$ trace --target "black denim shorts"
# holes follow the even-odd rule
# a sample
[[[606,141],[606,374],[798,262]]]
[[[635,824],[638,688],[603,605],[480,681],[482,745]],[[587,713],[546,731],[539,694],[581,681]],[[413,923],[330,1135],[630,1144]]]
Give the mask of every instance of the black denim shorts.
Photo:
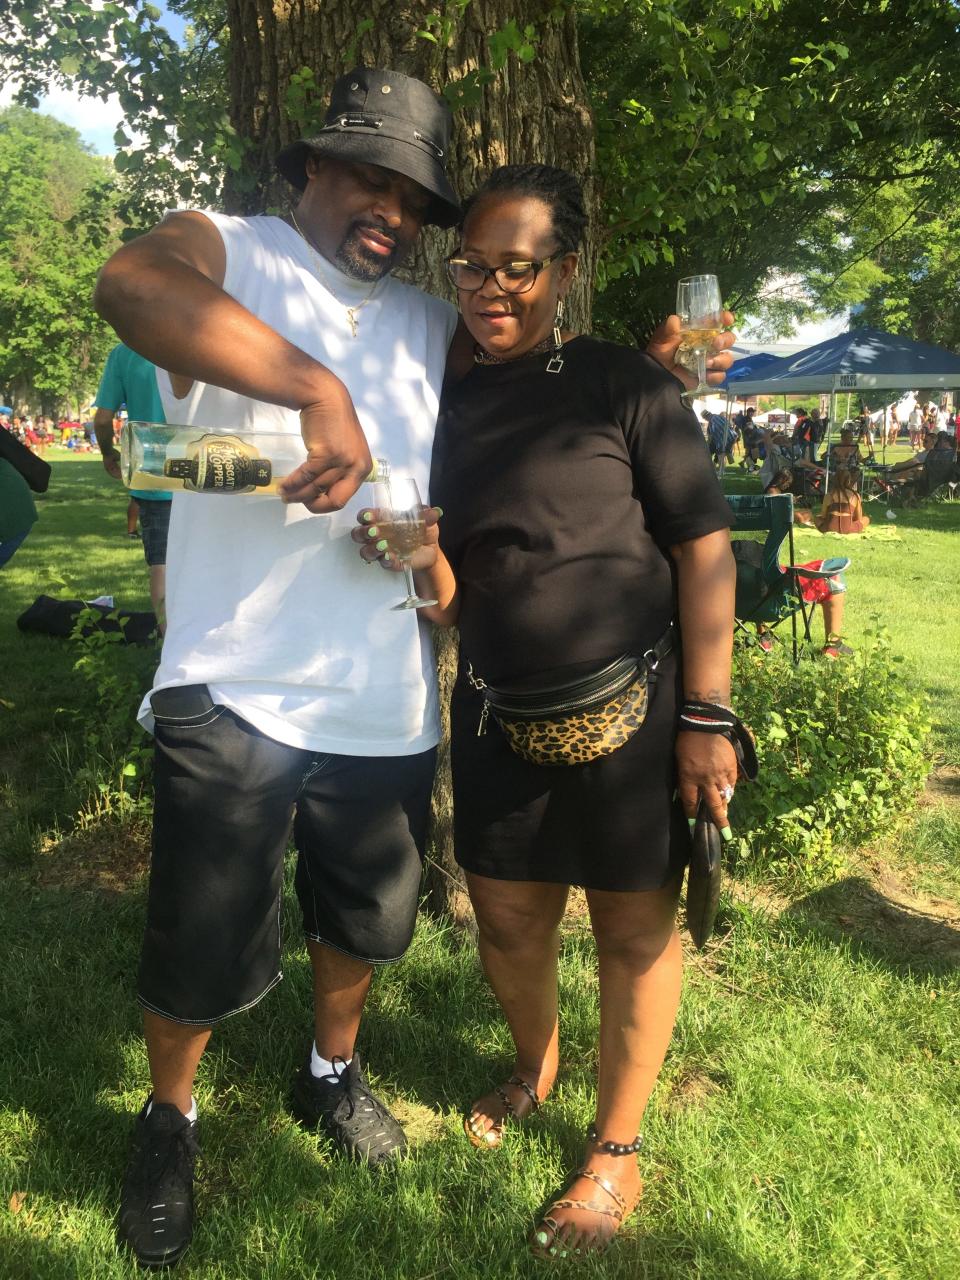
[[[182,686],[152,695],[156,723],[154,835],[146,930],[138,979],[138,998],[143,1007],[177,1022],[209,1026],[258,1002],[280,979],[280,913],[284,855],[292,832],[298,856],[296,885],[306,936],[373,965],[401,958],[414,932],[436,750],[400,757],[359,757],[318,753],[279,744],[210,698],[205,686]]]
[[[172,501],[166,500],[139,498],[139,515],[145,561],[150,566],[165,565],[169,525]]]

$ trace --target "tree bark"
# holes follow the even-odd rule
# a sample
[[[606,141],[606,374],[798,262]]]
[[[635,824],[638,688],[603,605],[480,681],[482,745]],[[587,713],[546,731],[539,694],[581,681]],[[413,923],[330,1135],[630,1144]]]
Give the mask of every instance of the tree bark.
[[[231,121],[249,148],[244,171],[228,180],[224,199],[230,212],[253,213],[285,208],[293,193],[275,176],[275,157],[283,146],[319,126],[334,79],[357,64],[386,67],[422,79],[437,91],[492,63],[489,38],[513,20],[520,30],[533,23],[538,39],[534,60],[522,63],[513,53],[492,82],[481,88],[479,104],[456,111],[448,172],[456,191],[465,196],[495,167],[509,163],[542,162],[570,169],[583,181],[588,211],[595,212],[593,127],[580,65],[573,8],[556,9],[556,17],[544,18],[542,6],[529,0],[475,0],[451,19],[452,27],[436,44],[416,34],[437,10],[435,0],[402,3],[373,0],[361,7],[337,0],[229,0]],[[436,641],[445,731],[436,781],[426,883],[430,906],[465,923],[471,916],[453,853],[448,704],[456,670],[456,636],[437,634]],[[426,229],[416,256],[403,273],[429,291],[453,298],[441,264],[455,244],[455,233]],[[597,239],[596,229],[587,237],[567,313],[571,330],[589,330]],[[285,108],[291,76],[310,67],[318,90],[302,119],[292,120]]]

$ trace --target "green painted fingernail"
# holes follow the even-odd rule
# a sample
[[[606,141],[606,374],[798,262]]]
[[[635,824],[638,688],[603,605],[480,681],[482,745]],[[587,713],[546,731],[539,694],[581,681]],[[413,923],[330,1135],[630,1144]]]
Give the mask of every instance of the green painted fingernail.
[[[546,1245],[548,1240],[548,1233],[541,1231],[536,1233],[536,1242],[540,1245]]]
[[[379,534],[379,530],[377,526],[373,524],[367,531],[369,538],[376,538]]]
[[[385,551],[389,545],[387,539],[381,539],[375,544],[378,551]]]
[[[697,819],[695,817],[691,818],[688,818],[688,823],[690,831],[693,832],[694,828],[695,828]]]
[[[361,519],[364,523],[368,523],[372,521],[374,517],[372,511],[365,511],[361,513]]]
[[[733,839],[732,829],[727,825],[720,830],[720,834],[723,839],[728,842]]]
[[[444,512],[442,507],[438,506],[434,508],[438,518],[443,516]]]
[[[391,557],[389,552],[385,552],[383,556],[384,562],[391,562]]]

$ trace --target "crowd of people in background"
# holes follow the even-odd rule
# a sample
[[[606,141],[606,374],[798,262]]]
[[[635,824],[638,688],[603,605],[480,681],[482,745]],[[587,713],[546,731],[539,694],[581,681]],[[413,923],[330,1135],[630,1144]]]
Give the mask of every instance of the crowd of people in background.
[[[835,467],[847,460],[856,467],[865,462],[877,462],[876,447],[891,447],[903,438],[921,455],[935,440],[946,441],[955,451],[960,442],[960,410],[918,401],[902,421],[895,404],[879,414],[864,403],[855,417],[845,420],[840,431],[840,442],[829,445],[829,458],[823,444],[829,439],[830,421],[816,408],[809,411],[800,405],[789,413],[764,415],[758,422],[755,408],[747,405],[730,415],[704,409],[700,415],[703,433],[716,468],[737,465],[748,473],[768,473],[760,476],[767,484],[775,471],[783,469],[774,458],[772,465],[764,466],[775,449],[782,464],[800,463],[812,468]]]
[[[28,414],[0,414],[0,427],[9,430],[21,443],[42,456],[48,446],[59,445],[72,451],[91,452],[95,447],[93,420],[82,422],[65,418],[55,420],[42,414],[32,417]]]

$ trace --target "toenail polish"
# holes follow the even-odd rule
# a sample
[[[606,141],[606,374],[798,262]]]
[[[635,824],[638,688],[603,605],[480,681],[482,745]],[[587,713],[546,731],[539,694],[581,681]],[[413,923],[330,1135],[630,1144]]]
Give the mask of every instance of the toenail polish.
[[[542,1246],[547,1244],[548,1240],[548,1233],[541,1231],[536,1233],[536,1242]]]

